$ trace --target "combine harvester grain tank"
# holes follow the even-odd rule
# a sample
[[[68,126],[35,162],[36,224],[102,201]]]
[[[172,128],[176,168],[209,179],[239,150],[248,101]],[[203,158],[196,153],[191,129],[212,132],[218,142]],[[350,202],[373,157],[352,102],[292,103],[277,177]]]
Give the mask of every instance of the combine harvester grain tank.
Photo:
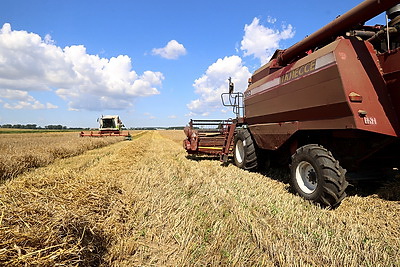
[[[254,72],[244,93],[233,92],[233,84],[229,82],[230,92],[222,95],[223,105],[234,107],[235,119],[216,121],[191,120],[185,131],[187,137],[184,141],[184,148],[191,154],[210,153],[219,155],[222,161],[227,162],[229,154],[233,154],[235,164],[243,169],[252,170],[276,163],[290,165],[291,177],[291,188],[304,198],[328,207],[337,207],[345,197],[348,181],[356,178],[365,177],[365,173],[389,171],[400,167],[400,4],[400,0],[366,0],[316,32],[285,50],[277,50],[268,63]],[[384,12],[388,15],[386,25],[367,26],[363,23]]]

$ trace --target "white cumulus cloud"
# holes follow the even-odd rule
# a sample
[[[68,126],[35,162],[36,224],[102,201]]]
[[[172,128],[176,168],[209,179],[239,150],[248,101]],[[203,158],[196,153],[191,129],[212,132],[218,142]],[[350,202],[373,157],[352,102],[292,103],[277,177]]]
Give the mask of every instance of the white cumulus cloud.
[[[109,58],[102,58],[97,55],[88,54],[85,47],[81,45],[68,46],[64,48],[56,46],[50,35],[46,35],[43,40],[38,34],[22,31],[12,30],[10,24],[5,23],[0,30],[0,98],[3,98],[3,107],[16,109],[31,108],[35,109],[42,108],[57,108],[53,103],[42,104],[29,95],[30,91],[42,90],[53,91],[63,99],[68,102],[69,110],[77,110],[84,109],[88,110],[123,109],[131,106],[134,98],[158,94],[164,78],[163,74],[159,72],[147,71],[140,75],[133,70],[131,58],[125,55]]]
[[[36,100],[28,102],[29,101],[19,101],[16,103],[11,103],[13,104],[7,103],[6,103],[2,106],[5,107],[3,108],[16,110],[21,109],[29,109],[33,110],[42,109],[55,109],[59,107],[50,103],[43,104]]]
[[[221,94],[228,92],[228,78],[232,76],[232,80],[235,84],[235,91],[239,91],[243,92],[247,87],[248,79],[251,75],[247,67],[243,65],[242,60],[239,56],[232,56],[219,59],[216,62],[209,66],[205,73],[200,78],[196,79],[193,85],[195,89],[195,93],[199,95],[199,98],[192,101],[187,105],[191,116],[199,115],[206,116],[210,115],[213,112],[221,108]]]
[[[152,54],[154,55],[158,55],[164,58],[169,59],[178,59],[180,56],[185,55],[186,55],[187,52],[184,46],[176,41],[177,40],[170,40],[165,47],[161,48],[155,48],[152,50]]]
[[[270,58],[273,54],[280,46],[280,41],[294,37],[295,32],[292,25],[281,25],[282,29],[280,30],[275,29],[266,27],[260,24],[260,20],[255,17],[250,25],[246,24],[244,28],[245,33],[241,42],[241,48],[244,52],[244,56],[251,56],[251,55],[260,60],[261,64],[267,63]],[[268,17],[267,22],[273,25],[276,21],[276,19]]]
[[[4,98],[14,100],[33,101],[34,101],[34,98],[28,94],[28,92],[20,90],[2,89],[0,89],[0,94],[1,98]]]
[[[224,113],[229,112],[228,108],[222,108],[221,98],[220,94],[228,91],[228,77],[232,77],[232,80],[235,84],[235,90],[243,92],[247,87],[247,82],[251,75],[248,69],[244,64],[241,57],[237,56],[230,56],[218,60],[208,67],[207,71],[200,78],[196,79],[193,85],[195,92],[199,97],[186,105],[190,112],[184,116],[199,116],[197,115],[207,116],[217,111]],[[242,50],[244,56],[252,56],[260,61],[261,64],[265,64],[270,58],[276,50],[280,48],[282,41],[293,37],[295,32],[292,26],[282,24],[281,30],[266,27],[260,24],[259,18],[254,18],[251,24],[244,27],[244,35],[240,44],[240,50]],[[271,17],[267,17],[267,23],[271,24],[275,24],[277,20]],[[235,51],[240,52],[237,46]]]

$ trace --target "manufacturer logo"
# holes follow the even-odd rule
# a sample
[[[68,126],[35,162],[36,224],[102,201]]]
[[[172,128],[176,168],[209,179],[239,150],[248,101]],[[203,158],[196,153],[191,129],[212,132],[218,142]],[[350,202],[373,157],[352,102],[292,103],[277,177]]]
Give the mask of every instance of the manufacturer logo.
[[[316,68],[316,60],[314,60],[312,61],[307,63],[285,74],[280,77],[280,82],[282,83],[287,82],[291,80],[295,79],[304,75],[315,70]]]

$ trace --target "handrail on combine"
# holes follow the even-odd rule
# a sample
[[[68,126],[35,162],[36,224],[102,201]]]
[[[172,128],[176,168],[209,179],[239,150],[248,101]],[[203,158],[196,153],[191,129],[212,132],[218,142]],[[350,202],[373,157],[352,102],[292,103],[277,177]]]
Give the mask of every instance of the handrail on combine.
[[[236,115],[236,119],[241,118],[239,117],[244,117],[244,94],[241,92],[234,92],[234,84],[231,77],[230,76],[228,80],[229,82],[229,93],[222,93],[221,96],[221,101],[224,107],[232,107],[232,112]]]
[[[223,106],[229,107],[233,107],[232,108],[233,113],[236,115],[236,118],[243,117],[244,115],[244,106],[243,104],[244,94],[240,92],[235,92],[237,93],[223,93],[221,94],[221,98]],[[228,96],[228,97],[225,96],[229,95]]]

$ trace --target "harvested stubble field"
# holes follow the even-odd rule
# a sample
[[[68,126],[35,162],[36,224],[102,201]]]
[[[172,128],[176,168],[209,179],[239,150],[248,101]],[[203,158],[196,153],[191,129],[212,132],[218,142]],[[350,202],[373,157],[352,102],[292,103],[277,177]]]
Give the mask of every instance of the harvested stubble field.
[[[187,157],[181,145],[183,132],[153,131],[144,134],[130,142],[121,142],[105,147],[89,151],[77,156],[58,160],[48,166],[35,169],[8,180],[0,186],[0,264],[12,266],[30,265],[51,266],[61,265],[70,266],[200,266],[204,265],[265,266],[400,266],[400,242],[399,201],[385,200],[376,194],[363,197],[354,195],[349,197],[335,210],[324,210],[288,192],[287,184],[258,173],[250,173],[231,165],[223,168],[218,160]]]

